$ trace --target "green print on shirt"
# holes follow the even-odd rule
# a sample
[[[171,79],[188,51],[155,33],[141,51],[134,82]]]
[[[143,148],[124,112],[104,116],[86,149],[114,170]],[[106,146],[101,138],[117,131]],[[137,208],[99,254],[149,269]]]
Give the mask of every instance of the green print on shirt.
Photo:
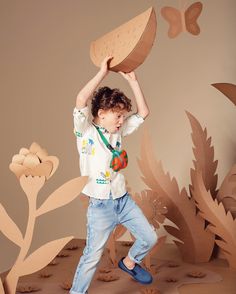
[[[110,172],[108,171],[106,171],[105,174],[102,172],[100,173],[102,178],[97,178],[96,181],[97,184],[109,184],[110,180]]]

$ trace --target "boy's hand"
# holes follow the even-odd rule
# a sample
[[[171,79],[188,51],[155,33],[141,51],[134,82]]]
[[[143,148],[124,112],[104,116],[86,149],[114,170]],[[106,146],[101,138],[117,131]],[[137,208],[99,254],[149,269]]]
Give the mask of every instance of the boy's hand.
[[[107,75],[109,71],[109,66],[110,62],[113,57],[114,56],[109,55],[105,57],[101,63],[100,67],[100,71],[105,75]]]
[[[136,75],[134,71],[132,71],[128,73],[126,73],[119,71],[120,74],[129,82],[136,81],[137,80]]]

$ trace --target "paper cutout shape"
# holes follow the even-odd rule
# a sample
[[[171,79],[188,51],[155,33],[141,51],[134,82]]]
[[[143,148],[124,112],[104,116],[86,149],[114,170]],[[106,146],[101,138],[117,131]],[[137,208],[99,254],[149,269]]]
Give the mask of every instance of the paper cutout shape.
[[[210,191],[207,191],[202,178],[202,174],[201,170],[197,170],[194,176],[194,186],[193,193],[196,204],[200,210],[199,214],[210,223],[206,228],[222,239],[215,239],[216,244],[223,250],[226,258],[231,268],[236,269],[236,220],[234,220],[230,212],[226,213],[224,207],[222,203],[218,203],[217,199],[213,200]]]
[[[29,149],[25,148],[21,148],[18,154],[13,156],[12,161],[9,167],[12,172],[13,172],[19,179],[21,175],[44,176],[48,179],[54,174],[59,164],[58,158],[54,156],[49,156],[46,150],[40,147],[40,145],[35,142],[31,144]]]
[[[212,86],[219,90],[221,92],[227,97],[234,103],[235,106],[236,104],[236,86],[235,84],[225,83],[214,83],[216,84],[212,84]]]
[[[191,168],[191,179],[192,179],[197,169],[201,169],[203,172],[204,183],[207,189],[211,191],[211,195],[215,198],[217,193],[216,189],[218,177],[215,173],[217,168],[218,161],[216,159],[214,162],[214,148],[211,144],[211,137],[207,138],[207,130],[202,128],[200,124],[194,116],[190,113],[186,111],[188,117],[191,125],[192,131],[191,137],[194,145],[193,150],[194,155],[196,160],[193,160],[194,165],[194,169]],[[190,191],[192,190],[192,186],[190,184]]]
[[[153,288],[144,287],[140,289],[141,292],[139,293],[146,294],[161,294],[161,293],[158,289],[151,287]]]
[[[1,278],[0,279],[0,294],[4,294],[4,290]]]
[[[64,290],[70,290],[72,286],[72,281],[65,281],[61,284],[61,288]]]
[[[15,293],[18,280],[20,276],[27,275],[39,270],[47,265],[74,236],[71,236],[52,241],[45,244],[27,256],[32,240],[36,218],[44,213],[51,211],[68,203],[77,197],[87,182],[88,177],[80,177],[67,182],[49,196],[38,210],[36,206],[38,193],[45,183],[46,179],[50,178],[57,168],[59,162],[57,158],[53,156],[48,156],[46,150],[42,149],[37,143],[33,143],[29,150],[25,148],[21,148],[19,155],[13,156],[13,162],[9,168],[16,174],[19,179],[20,184],[27,197],[29,210],[27,226],[24,237],[18,227],[10,217],[0,203],[0,227],[1,231],[7,238],[20,247],[19,254],[13,266],[5,278],[3,283],[5,294],[11,294]],[[50,170],[45,168],[46,164],[50,164]]]
[[[139,193],[131,194],[133,199],[134,199],[138,206],[139,206],[151,225],[152,225],[157,229],[160,227],[159,224],[164,222],[166,213],[167,213],[167,208],[164,203],[164,200],[160,198],[156,192],[151,190],[146,190]]]
[[[101,273],[103,274],[99,274],[97,280],[105,282],[110,282],[118,280],[120,277],[117,275],[110,273]]]
[[[21,286],[17,287],[17,292],[24,293],[28,293],[37,292],[41,290],[42,289],[37,286],[33,285],[29,285],[27,286]]]
[[[161,14],[164,19],[169,23],[169,27],[168,34],[169,38],[174,38],[178,36],[181,32],[188,32],[193,35],[195,35],[195,36],[200,34],[200,28],[197,22],[197,20],[201,13],[203,6],[204,5],[200,2],[196,2],[191,5],[185,10],[183,9],[179,10],[173,7],[163,7],[161,10]]]
[[[179,257],[175,244],[167,244],[158,255],[159,257],[153,259],[151,268],[156,270],[155,274],[153,274],[154,280],[152,284],[148,288],[156,288],[162,293],[179,293],[179,287],[185,284],[192,284],[215,283],[223,279],[219,275],[213,272],[219,268],[221,272],[227,272],[226,264],[216,259],[212,264],[204,264],[200,267],[195,265],[185,264],[178,260],[178,267],[169,267],[170,264],[176,264]],[[53,277],[48,279],[44,279],[42,284],[42,279],[38,277],[38,273],[23,277],[19,283],[19,285],[31,285],[33,282],[42,287],[42,293],[53,293],[51,294],[62,292],[61,285],[67,286],[68,291],[71,287],[73,275],[84,248],[85,240],[78,240],[79,250],[71,251],[72,257],[65,259],[59,266],[49,269],[53,271]],[[108,252],[105,250],[103,256],[99,264],[102,269],[111,267],[109,273],[119,275],[120,279],[113,282],[106,282],[98,281],[97,278],[100,273],[99,268],[95,275],[93,283],[92,282],[90,291],[99,294],[109,294],[113,293],[115,288],[121,293],[138,293],[141,289],[140,285],[124,272],[123,272],[118,268],[108,265]],[[126,256],[128,248],[123,246],[123,242],[117,242],[118,257]],[[191,278],[186,275],[192,272],[201,272],[207,275],[203,278]],[[223,283],[228,288],[230,282],[234,284],[232,273],[227,276],[227,283]],[[164,280],[169,277],[175,277],[179,281],[175,283],[168,283]],[[190,294],[193,288],[198,288],[194,285],[189,291]],[[206,289],[208,285],[204,286],[200,287]],[[211,271],[207,270],[210,265]],[[235,289],[233,286],[229,289]],[[217,285],[213,285],[214,289]]]
[[[235,220],[236,216],[236,164],[235,164],[226,176],[221,185],[217,195],[217,199],[222,202],[225,208],[226,212],[230,211],[234,218]]]
[[[124,72],[128,72],[132,71],[142,64],[149,53],[154,42],[156,33],[156,17],[154,9],[151,6],[151,8],[110,32],[95,41],[92,42],[90,48],[90,55],[91,59],[96,66],[100,66],[101,63],[105,56],[110,55],[114,56],[109,65],[110,70],[117,72],[120,71]]]
[[[52,273],[45,270],[43,271],[39,274],[39,276],[40,278],[45,279],[51,277],[53,274]]]
[[[192,272],[188,272],[187,275],[188,277],[199,278],[204,278],[206,275],[206,273],[199,271],[190,271]]]
[[[194,200],[189,197],[185,188],[180,193],[176,178],[171,179],[169,173],[165,174],[161,162],[157,162],[153,151],[151,141],[146,129],[142,135],[141,152],[141,156],[138,160],[139,167],[143,175],[142,179],[149,188],[158,193],[159,196],[163,198],[168,210],[166,214],[166,217],[176,224],[178,228],[176,228],[166,225],[164,226],[168,233],[169,233],[179,239],[174,241],[180,250],[183,260],[189,262],[208,262],[212,254],[214,243],[214,235],[208,231],[205,230],[205,221],[197,214]]]

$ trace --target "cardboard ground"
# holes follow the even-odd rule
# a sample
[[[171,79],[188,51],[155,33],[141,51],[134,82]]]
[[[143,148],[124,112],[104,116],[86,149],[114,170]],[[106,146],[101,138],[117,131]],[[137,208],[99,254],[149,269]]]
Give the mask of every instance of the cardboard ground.
[[[227,265],[226,261],[218,259],[206,264],[196,265],[189,265],[182,262],[177,247],[173,244],[165,244],[158,253],[155,259],[152,260],[153,267],[152,268],[154,281],[149,287],[161,291],[155,293],[168,294],[172,294],[176,293],[185,294],[209,294],[210,292],[216,294],[236,294],[236,271],[230,270]],[[20,278],[18,286],[35,286],[41,289],[38,293],[52,294],[57,293],[59,294],[68,293],[68,290],[63,290],[61,286],[64,282],[70,284],[74,276],[74,272],[82,252],[85,242],[84,240],[73,240],[71,241],[80,247],[75,250],[63,250],[62,252],[69,256],[55,258],[56,265],[50,265],[36,273],[26,276]],[[144,287],[130,278],[131,277],[118,268],[114,268],[110,262],[107,250],[105,251],[95,276],[89,289],[89,294],[135,294],[142,293],[141,291]],[[118,258],[124,256],[127,252],[129,248],[127,242],[117,242],[117,246]],[[106,276],[111,275],[118,278],[118,280],[107,282],[97,280],[98,276],[102,274]],[[194,278],[187,277],[186,273],[193,271],[198,274],[205,274],[204,278]],[[40,277],[41,273],[53,274],[47,278]],[[108,273],[102,273],[98,271],[105,269],[112,270]],[[186,282],[195,284],[184,285],[176,287]],[[145,292],[148,294],[156,292]],[[169,282],[166,281],[168,278]]]

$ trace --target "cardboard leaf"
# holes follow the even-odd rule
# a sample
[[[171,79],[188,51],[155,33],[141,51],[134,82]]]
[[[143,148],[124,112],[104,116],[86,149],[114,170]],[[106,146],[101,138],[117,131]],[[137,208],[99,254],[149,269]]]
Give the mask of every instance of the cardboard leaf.
[[[21,232],[15,223],[10,217],[1,203],[0,205],[0,231],[10,240],[20,247],[23,241],[23,237]]]
[[[217,239],[216,242],[224,251],[229,253],[226,256],[226,257],[231,267],[236,269],[236,220],[234,220],[230,212],[226,213],[224,207],[222,203],[218,203],[217,199],[213,200],[211,195],[209,191],[207,191],[203,181],[201,171],[197,171],[194,177],[194,197],[197,203],[197,205],[201,212],[202,217],[204,217],[211,225],[208,226],[208,229],[212,231],[221,238],[225,242],[221,242]]]
[[[72,236],[68,237],[52,241],[42,246],[31,254],[31,255],[27,256],[22,265],[20,269],[20,276],[28,275],[37,271],[48,265],[50,261],[54,259],[55,257],[61,250],[66,244],[74,238],[75,237]]]
[[[236,215],[236,163],[230,170],[228,174],[227,174],[220,187],[217,195],[217,199],[223,203],[226,210],[227,211],[231,211],[231,212],[233,215],[235,219]]]
[[[67,204],[76,198],[80,193],[87,182],[88,178],[87,176],[83,177],[79,177],[71,180],[64,184],[52,193],[45,201],[37,211],[36,214],[38,216]]]
[[[109,65],[110,70],[115,71],[129,72],[133,70],[143,63],[145,59],[150,51],[155,39],[156,31],[156,17],[154,9],[151,6],[151,8],[110,32],[95,41],[92,42],[90,48],[90,56],[93,62],[96,66],[100,66],[103,59],[108,55],[114,56]]]
[[[196,209],[194,200],[189,198],[185,188],[180,193],[176,178],[171,179],[169,174],[164,172],[161,162],[157,162],[152,147],[151,140],[146,129],[143,133],[141,148],[141,157],[138,161],[140,169],[144,176],[143,178],[144,182],[164,200],[167,207],[166,217],[172,221],[180,230],[172,229],[173,233],[178,231],[177,238],[185,244],[177,244],[185,261],[192,262],[204,262],[209,261],[213,250],[214,242],[214,235],[208,231],[205,230],[205,221],[200,216],[196,214]]]
[[[216,195],[216,189],[218,176],[215,174],[217,166],[218,161],[214,161],[214,148],[211,144],[211,138],[207,138],[207,133],[206,129],[203,130],[200,124],[194,116],[190,113],[186,111],[188,117],[191,125],[192,130],[192,134],[191,134],[194,145],[193,150],[195,157],[194,165],[195,169],[191,169],[191,179],[192,179],[197,168],[203,170],[203,175],[204,183],[207,189],[211,191],[211,196],[212,194],[215,199]],[[190,185],[190,192],[192,189],[192,185]]]
[[[235,84],[225,83],[214,83],[216,84],[212,84],[212,86],[219,90],[221,92],[227,97],[234,103],[235,106],[236,104],[236,86]]]
[[[4,294],[5,293],[2,282],[1,277],[0,279],[0,294]]]
[[[165,225],[164,227],[165,229],[170,235],[175,236],[175,238],[179,239],[179,241],[183,243],[180,239],[181,238],[181,234],[182,234],[179,229],[178,229],[174,227],[169,225]]]

